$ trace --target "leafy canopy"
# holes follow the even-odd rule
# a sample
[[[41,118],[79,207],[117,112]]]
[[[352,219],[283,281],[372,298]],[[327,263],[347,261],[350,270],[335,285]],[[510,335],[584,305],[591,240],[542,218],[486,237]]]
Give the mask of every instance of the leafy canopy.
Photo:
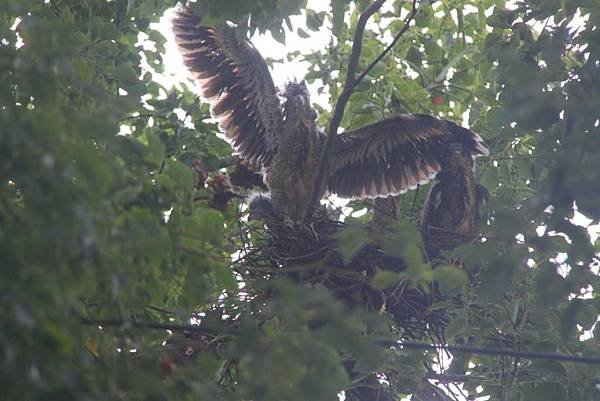
[[[211,188],[198,184],[192,161],[201,159],[211,172],[228,166],[232,148],[216,136],[216,125],[205,122],[209,110],[185,84],[182,90],[162,88],[140,64],[142,54],[155,72],[161,73],[165,39],[149,25],[176,3],[168,0],[0,0],[0,367],[1,400],[157,399],[334,400],[341,391],[350,391],[368,372],[382,372],[399,395],[419,394],[426,367],[435,361],[436,353],[385,349],[376,338],[390,335],[388,318],[373,311],[353,310],[322,289],[260,278],[240,283],[233,257],[247,239],[239,238],[240,215],[235,201],[223,213],[210,207]],[[462,293],[462,307],[450,302],[431,305],[451,318],[445,333],[448,343],[598,356],[598,336],[580,336],[595,327],[600,308],[597,292],[600,242],[573,219],[574,206],[594,224],[600,220],[600,131],[600,4],[594,0],[521,0],[442,0],[422,3],[412,27],[394,49],[365,78],[350,99],[341,127],[356,128],[397,112],[427,113],[468,124],[483,136],[493,155],[477,164],[477,179],[492,192],[484,241],[459,248],[453,256],[467,274],[478,278],[471,284],[447,267],[433,273],[415,252],[409,235],[390,249],[406,249],[415,276],[438,280],[451,294]],[[308,62],[307,81],[321,83],[333,103],[342,89],[344,75],[357,16],[371,2],[332,0],[328,12],[312,11],[303,0],[199,0],[196,6],[210,24],[233,19],[249,32],[267,31],[283,42],[287,26],[310,39],[311,32],[331,26],[333,38],[323,51],[288,55]],[[458,354],[444,373],[456,375],[464,393],[491,396],[491,400],[598,400],[598,367],[548,361]],[[165,357],[163,344],[168,332],[140,326],[139,321],[187,325],[193,313],[207,332],[194,334],[223,346],[182,364]],[[375,15],[365,34],[359,73],[382,49],[410,9],[410,2],[389,0],[384,12]],[[359,227],[340,239],[349,257],[367,240]],[[414,222],[426,190],[401,203],[406,220]],[[268,290],[270,297],[259,313],[252,313],[252,293]],[[376,275],[375,289],[399,279],[395,274]],[[306,26],[292,26],[289,16],[302,13]],[[155,48],[141,47],[138,33],[145,32]],[[322,126],[328,121],[330,107],[320,110]],[[239,316],[234,327],[224,325],[224,317]],[[361,210],[366,202],[352,202],[349,210]]]

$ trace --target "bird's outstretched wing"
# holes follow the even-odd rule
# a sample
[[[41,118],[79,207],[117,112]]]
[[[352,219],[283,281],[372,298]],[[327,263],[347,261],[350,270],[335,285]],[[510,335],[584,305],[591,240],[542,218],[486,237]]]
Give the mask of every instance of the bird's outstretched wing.
[[[473,132],[448,121],[424,115],[399,115],[364,127],[343,133],[336,138],[336,144],[328,184],[328,190],[342,197],[383,197],[400,194],[432,179],[441,168],[442,161],[449,145],[453,143],[458,143],[475,157],[489,154],[480,137]]]
[[[212,116],[220,120],[220,126],[225,135],[231,140],[236,149],[245,160],[265,166],[269,164],[277,145],[277,136],[282,118],[278,95],[267,66],[257,49],[248,41],[238,40],[235,30],[227,25],[217,28],[202,26],[200,18],[184,7],[178,10],[172,20],[172,29],[179,49],[183,56],[185,65],[201,85],[203,95],[211,105]]]

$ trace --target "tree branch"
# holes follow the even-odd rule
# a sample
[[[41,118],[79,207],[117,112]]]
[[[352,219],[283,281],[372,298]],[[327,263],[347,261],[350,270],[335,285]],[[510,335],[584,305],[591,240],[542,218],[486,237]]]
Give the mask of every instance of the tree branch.
[[[600,358],[566,354],[529,351],[517,351],[508,349],[492,348],[484,348],[468,346],[434,344],[406,341],[380,340],[376,342],[381,346],[390,347],[400,347],[417,349],[436,350],[444,350],[457,353],[469,353],[483,355],[520,357],[530,359],[540,359],[566,361],[575,363],[594,364],[600,364]],[[152,322],[126,321],[122,319],[98,319],[98,320],[79,317],[79,321],[83,324],[96,326],[115,327],[119,327],[130,325],[135,328],[155,330],[186,331],[198,332],[213,337],[218,335],[204,328],[198,325],[190,325],[168,324]]]
[[[406,18],[403,27],[395,36],[393,40],[367,67],[356,79],[354,86],[358,85],[377,63],[380,61],[391,51],[398,41],[404,34],[408,29],[410,23],[415,16],[418,10],[416,6],[416,0],[412,0],[412,7],[411,12]]]
[[[303,217],[305,222],[309,220],[316,205],[321,192],[320,190],[325,174],[328,169],[327,160],[333,146],[333,143],[343,116],[345,107],[352,93],[355,86],[355,76],[359,61],[362,48],[362,40],[367,22],[372,15],[381,8],[386,0],[375,0],[366,10],[362,12],[358,20],[353,41],[351,54],[348,63],[345,82],[343,90],[335,105],[334,112],[329,127],[326,142],[320,154],[317,169],[311,190],[308,206]]]
[[[478,382],[476,383],[483,382],[487,378],[480,375],[453,374],[443,373],[437,373],[431,372],[426,375],[426,379],[432,379],[442,383],[470,382]]]
[[[129,325],[135,328],[153,330],[187,331],[196,332],[212,336],[216,336],[216,334],[211,332],[204,327],[199,325],[185,325],[165,323],[132,321],[126,321],[122,319],[91,319],[83,317],[79,317],[80,323],[87,325],[109,327],[120,327]]]
[[[398,33],[390,45],[378,56],[371,63],[357,78],[356,75],[362,49],[362,41],[366,25],[370,17],[381,8],[386,0],[376,0],[364,11],[361,14],[358,20],[353,40],[352,49],[347,68],[344,88],[337,101],[334,110],[327,133],[327,138],[324,146],[320,154],[317,169],[311,190],[309,201],[308,205],[303,217],[304,221],[308,221],[312,215],[313,211],[318,203],[326,173],[329,169],[328,160],[330,154],[343,116],[346,105],[352,94],[355,88],[368,73],[393,47],[409,27],[410,22],[417,12],[416,4],[416,0],[412,1],[412,10],[407,18],[403,27]]]
[[[386,346],[397,346],[416,349],[441,350],[458,353],[469,353],[483,355],[520,357],[528,359],[540,359],[565,361],[577,363],[592,364],[600,364],[600,358],[566,354],[529,351],[517,351],[508,349],[492,348],[484,348],[468,346],[433,344],[414,342],[394,341],[384,340],[377,342],[381,345]]]

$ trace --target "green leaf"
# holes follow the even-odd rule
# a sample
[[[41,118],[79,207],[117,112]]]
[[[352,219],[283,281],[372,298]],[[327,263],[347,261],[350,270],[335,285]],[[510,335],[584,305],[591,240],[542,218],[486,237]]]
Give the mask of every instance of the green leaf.
[[[377,271],[373,277],[370,282],[371,287],[377,290],[381,290],[392,286],[404,279],[404,275],[399,273],[386,270],[380,270],[382,271]]]
[[[567,287],[564,278],[557,273],[557,266],[549,263],[545,263],[538,268],[535,284],[535,294],[538,305],[546,311],[552,306],[563,301],[570,292]]]
[[[353,224],[346,227],[336,235],[338,240],[338,246],[343,258],[345,264],[349,263],[356,254],[364,247],[368,240],[367,233],[365,228],[356,224]]]
[[[119,48],[117,44],[109,40],[104,40],[99,43],[96,48],[98,53],[102,57],[112,57],[117,55],[119,51]],[[115,76],[115,72],[113,70],[113,77],[119,81],[119,76]],[[82,62],[84,61],[79,59],[73,62]],[[121,73],[118,70],[117,73]],[[127,72],[124,73],[127,74]]]
[[[490,264],[481,272],[480,276],[481,284],[479,288],[479,294],[483,299],[490,300],[501,299],[504,295],[514,284],[519,275],[519,270],[523,268],[523,261],[519,261],[514,255],[507,254],[494,258]]]
[[[159,165],[165,157],[165,150],[164,145],[160,139],[155,135],[146,135],[147,144],[149,152],[148,153],[148,160],[153,162],[155,165]]]
[[[501,9],[499,8],[494,8],[493,13],[487,18],[486,23],[490,26],[496,28],[507,28],[511,25],[514,20],[516,16],[516,12],[512,10]]]
[[[320,30],[323,24],[325,16],[325,12],[320,12],[318,13],[311,9],[307,9],[306,12],[306,24],[309,29],[313,31],[317,31]]]
[[[562,338],[566,340],[571,336],[578,332],[576,325],[579,325],[588,330],[596,323],[599,314],[597,309],[591,300],[573,299],[560,315],[560,334]]]
[[[223,216],[218,211],[211,209],[198,209],[196,214],[192,219],[194,222],[195,228],[193,233],[189,234],[198,237],[204,240],[207,240],[216,245],[220,244],[223,240],[223,235],[224,227]]]
[[[194,186],[195,180],[194,174],[192,169],[180,162],[169,159],[165,160],[165,166],[163,172],[169,176],[175,183],[178,187],[182,189],[187,191],[191,191]]]
[[[452,266],[437,266],[433,272],[433,279],[439,283],[441,292],[444,294],[449,294],[454,293],[458,290],[464,285],[468,282],[468,278],[466,274],[459,268]]]
[[[416,65],[420,65],[421,64],[423,59],[423,55],[421,53],[416,47],[412,46],[411,46],[408,51],[406,57],[407,60]]]
[[[386,63],[382,61],[379,61],[379,62],[375,64],[371,70],[370,70],[368,75],[375,78],[380,78],[384,73],[386,69]]]
[[[224,264],[219,263],[215,263],[213,268],[213,272],[218,286],[225,289],[230,290],[238,290],[238,284],[233,273],[233,271]]]
[[[272,37],[277,41],[283,44],[285,44],[286,35],[285,34],[285,30],[281,27],[273,27],[270,31]]]
[[[121,84],[125,86],[132,86],[138,83],[138,79],[136,71],[132,67],[125,65],[119,65],[113,70],[112,74],[113,78],[117,80]]]
[[[210,294],[211,289],[211,282],[207,274],[207,266],[197,265],[188,269],[182,291],[181,297],[179,301],[183,306],[192,307],[197,307],[206,303]]]
[[[433,41],[430,41],[425,43],[424,48],[425,46],[425,51],[428,56],[429,59],[437,61],[441,59],[443,53],[442,49],[437,43]]]
[[[451,320],[446,330],[446,335],[448,339],[453,339],[458,336],[459,336],[468,331],[467,321],[465,315],[461,314]]]
[[[117,27],[117,26],[112,23],[106,23],[103,28],[101,36],[103,39],[110,40],[115,40],[122,34],[120,30]]]
[[[524,389],[525,398],[529,401],[562,401],[566,399],[567,394],[564,386],[557,382],[546,382],[538,385],[532,388],[531,387]]]
[[[332,29],[334,34],[338,35],[341,33],[344,22],[344,16],[347,6],[345,0],[331,0],[332,18]]]
[[[296,33],[297,31],[298,36],[300,36],[302,38],[309,38],[310,36],[307,32],[300,28],[297,28]]]
[[[489,127],[494,128],[501,128],[509,122],[507,118],[506,113],[503,108],[499,107],[493,107],[488,110],[486,114],[486,120]]]

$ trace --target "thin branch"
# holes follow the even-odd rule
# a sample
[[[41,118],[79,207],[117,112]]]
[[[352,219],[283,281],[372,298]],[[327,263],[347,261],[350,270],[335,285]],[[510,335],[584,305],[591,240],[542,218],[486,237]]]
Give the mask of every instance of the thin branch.
[[[362,49],[362,40],[367,22],[372,15],[381,8],[386,0],[375,0],[366,10],[362,12],[358,20],[353,41],[351,54],[349,59],[344,88],[336,103],[331,121],[329,126],[327,138],[324,146],[320,154],[317,169],[311,190],[309,201],[303,217],[304,221],[308,221],[312,215],[315,206],[319,200],[323,180],[328,167],[327,162],[340,124],[343,116],[345,107],[353,91],[356,81],[355,77]]]
[[[470,353],[482,355],[505,356],[520,357],[528,359],[539,359],[565,361],[569,362],[591,364],[600,364],[600,358],[566,354],[529,351],[518,351],[496,348],[483,348],[467,346],[459,346],[410,342],[384,340],[377,342],[381,345],[388,346],[399,346],[407,348],[419,349],[436,350],[444,349],[450,352],[461,353]]]
[[[431,372],[426,375],[427,379],[435,380],[441,383],[446,383],[469,382],[474,382],[479,383],[485,381],[486,377],[478,375],[454,374],[448,374]]]
[[[151,305],[148,305],[147,308],[163,314],[170,315],[174,315],[176,314],[172,311],[166,309]]]
[[[518,357],[533,359],[557,360],[577,363],[594,364],[600,364],[600,358],[590,357],[557,353],[522,351],[518,351],[495,348],[483,348],[467,346],[456,346],[403,341],[381,340],[377,342],[384,347],[399,346],[407,348],[434,350],[444,350],[457,353],[470,353],[482,355],[507,356]],[[98,320],[79,317],[79,321],[83,324],[96,326],[113,327],[121,327],[127,325],[137,328],[155,330],[188,331],[199,332],[213,337],[218,335],[198,325],[188,325],[168,324],[152,322],[126,321],[122,319],[98,319]]]
[[[407,18],[403,27],[395,37],[391,44],[378,56],[374,59],[368,67],[357,78],[356,75],[362,49],[362,41],[367,22],[372,15],[380,9],[386,0],[376,0],[364,11],[361,14],[358,20],[355,32],[343,90],[338,99],[335,106],[328,130],[326,142],[320,154],[317,168],[310,195],[308,205],[303,217],[304,221],[308,221],[312,215],[312,213],[319,200],[324,178],[328,169],[328,159],[332,149],[344,112],[346,105],[350,98],[356,86],[366,75],[393,47],[399,39],[407,30],[412,19],[417,11],[416,4],[416,0],[413,0],[413,6],[412,11]]]
[[[333,274],[333,275],[358,279],[363,277],[362,273],[345,269],[328,266],[318,261],[317,262],[307,263],[299,265],[293,265],[282,268],[242,265],[238,267],[234,267],[235,270],[239,272],[243,272],[247,271],[274,274],[286,274],[300,272],[307,272],[316,271]]]
[[[504,157],[500,156],[494,157],[492,156],[488,158],[493,161],[507,160],[511,160],[526,159],[533,160],[539,158],[539,156],[530,155],[528,156],[508,156]]]
[[[126,321],[122,319],[91,319],[83,317],[79,317],[80,324],[107,327],[121,327],[129,325],[135,328],[153,330],[188,331],[197,332],[211,336],[215,336],[216,334],[209,331],[204,326],[196,325],[186,325],[152,322],[142,322],[133,320],[131,321]]]
[[[317,249],[311,252],[301,255],[297,256],[283,257],[278,258],[282,261],[287,262],[291,262],[301,260],[315,256],[324,251],[328,250],[331,246],[332,245],[328,244],[327,245]]]
[[[417,197],[418,197],[421,184],[417,184],[414,195],[413,200],[411,207],[411,215],[414,215],[415,210],[416,206]]]
[[[450,70],[456,66],[470,49],[469,48],[465,48],[444,66],[442,70],[430,84],[425,89],[430,90],[444,82]]]
[[[129,120],[144,118],[156,118],[167,119],[167,116],[158,115],[156,114],[149,113],[147,114],[141,114],[124,117],[118,120],[118,122],[123,122]]]
[[[403,27],[395,36],[393,40],[367,67],[356,79],[353,86],[354,87],[360,83],[364,78],[376,64],[380,61],[391,51],[398,41],[404,34],[408,30],[410,23],[415,16],[418,10],[416,6],[416,0],[412,0],[412,7],[411,12],[406,18]]]

